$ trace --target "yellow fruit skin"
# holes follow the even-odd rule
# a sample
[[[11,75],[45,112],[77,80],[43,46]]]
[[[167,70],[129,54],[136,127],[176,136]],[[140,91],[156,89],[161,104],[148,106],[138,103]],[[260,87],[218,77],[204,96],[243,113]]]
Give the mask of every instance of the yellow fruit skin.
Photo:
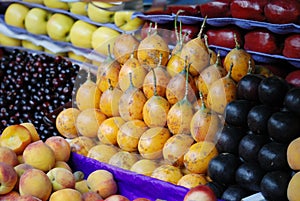
[[[217,131],[220,128],[221,124],[220,120],[217,114],[214,114],[211,112],[204,111],[200,109],[194,115],[191,121],[190,128],[193,139],[197,142],[206,140],[207,141],[214,141],[214,138]]]
[[[300,184],[300,172],[297,172],[291,179],[288,185],[287,192],[287,197],[289,201],[299,201],[300,195],[300,190],[299,192]]]
[[[169,58],[170,51],[168,45],[164,39],[160,36],[157,34],[153,34],[149,36],[148,36],[141,41],[138,48],[137,56],[140,63],[144,66],[150,67],[153,68],[157,67],[158,64],[160,59],[159,59],[161,54],[162,56],[161,65],[165,67],[167,63]]]
[[[75,124],[77,117],[79,114],[80,112],[81,111],[75,108],[68,108],[59,113],[59,114],[56,119],[56,127],[60,134],[65,137],[68,138],[74,138],[78,136],[78,133]]]
[[[190,132],[190,123],[194,114],[194,110],[193,107],[190,102],[186,100],[182,100],[173,105],[170,109],[167,116],[167,125],[171,133],[176,134],[182,133],[183,134],[189,134]]]
[[[149,99],[148,99],[144,105],[143,110],[143,116],[144,122],[148,125],[146,126],[153,127],[160,126],[162,127],[166,125],[167,119],[167,115],[169,111],[170,107],[170,105],[168,101],[164,98],[160,96],[153,96]]]
[[[97,134],[99,141],[105,144],[117,145],[117,135],[120,128],[125,122],[121,117],[115,116],[117,117],[112,117],[107,119],[103,121],[99,127]]]
[[[179,168],[171,165],[165,164],[167,165],[162,165],[155,169],[152,174],[151,177],[155,178],[168,182],[175,184],[177,184],[177,183],[182,176],[183,176]]]
[[[225,57],[224,62],[224,66],[227,72],[229,71],[231,65],[233,64],[232,72],[231,75],[233,80],[237,82],[244,76],[247,74],[249,65],[249,59],[251,62],[251,66],[254,66],[255,64],[254,60],[253,60],[251,55],[244,50],[243,49],[235,48],[234,47]]]
[[[292,169],[297,171],[300,170],[300,137],[299,137],[295,139],[288,145],[287,152],[287,160],[290,167]]]
[[[192,173],[204,174],[207,172],[208,166],[209,163],[212,158],[218,155],[218,152],[213,142],[203,141],[195,143],[191,146],[189,150],[184,156],[184,164],[187,169]]]
[[[185,175],[178,181],[177,185],[183,186],[190,189],[199,185],[204,185],[208,182],[204,174],[200,174],[190,173]]]
[[[99,106],[100,110],[108,117],[117,116],[121,115],[119,113],[119,102],[121,97],[123,93],[120,89],[116,88],[112,89],[109,89],[103,92],[103,93],[101,96]]]

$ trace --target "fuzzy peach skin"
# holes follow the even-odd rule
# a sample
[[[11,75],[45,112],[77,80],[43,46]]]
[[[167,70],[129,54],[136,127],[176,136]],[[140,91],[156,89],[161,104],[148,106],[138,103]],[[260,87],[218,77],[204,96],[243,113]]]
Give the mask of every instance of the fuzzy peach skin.
[[[33,168],[28,170],[24,172],[20,178],[19,183],[19,191],[21,196],[26,195],[32,195],[42,200],[43,201],[47,201],[49,198],[52,192],[52,184],[46,173],[41,170]]]
[[[67,162],[69,160],[71,152],[71,148],[70,145],[66,139],[60,136],[52,136],[48,138],[47,138],[45,142],[54,152],[56,161],[63,161]]]
[[[17,182],[18,178],[18,176],[15,170],[14,171],[14,167],[6,163],[2,162],[0,162],[0,195],[6,194],[13,190]]]

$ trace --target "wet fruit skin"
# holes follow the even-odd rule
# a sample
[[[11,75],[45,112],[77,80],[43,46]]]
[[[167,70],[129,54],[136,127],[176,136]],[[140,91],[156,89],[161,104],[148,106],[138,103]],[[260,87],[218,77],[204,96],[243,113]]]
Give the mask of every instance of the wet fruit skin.
[[[246,197],[250,194],[250,192],[243,188],[238,185],[231,185],[227,187],[223,193],[221,198],[222,200],[239,201]]]

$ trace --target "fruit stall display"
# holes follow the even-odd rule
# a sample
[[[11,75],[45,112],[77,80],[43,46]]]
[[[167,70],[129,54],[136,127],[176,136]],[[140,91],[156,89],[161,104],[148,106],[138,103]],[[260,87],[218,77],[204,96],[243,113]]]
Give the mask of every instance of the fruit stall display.
[[[84,183],[88,182],[88,176],[98,169],[107,170],[112,173],[118,184],[110,195],[120,193],[132,200],[141,196],[151,200],[191,200],[193,196],[203,196],[210,200],[220,199],[225,200],[297,200],[299,196],[295,189],[299,187],[299,107],[300,103],[298,51],[298,22],[291,16],[281,21],[278,15],[275,20],[270,5],[281,5],[283,1],[247,1],[250,6],[256,5],[256,12],[239,12],[242,8],[238,1],[226,1],[222,0],[201,5],[185,6],[170,6],[164,13],[148,12],[130,14],[140,17],[145,23],[141,30],[128,33],[121,31],[107,44],[85,47],[77,46],[72,40],[63,42],[42,34],[37,36],[27,33],[28,29],[7,26],[8,19],[2,22],[7,30],[25,34],[31,41],[42,41],[47,37],[47,41],[63,49],[84,53],[84,58],[75,64],[63,56],[44,53],[28,52],[26,48],[7,48],[3,41],[1,64],[1,91],[10,97],[1,97],[2,133],[0,137],[1,147],[9,147],[26,163],[33,159],[26,150],[34,141],[42,147],[54,135],[58,135],[68,142],[72,154],[67,160],[75,170],[84,172]],[[53,157],[43,163],[51,163],[44,172],[51,178],[50,170],[55,166]],[[20,38],[7,37],[4,41],[15,41],[14,46],[24,43]],[[87,183],[91,191],[106,192],[92,186],[98,182]],[[21,2],[21,6],[30,5],[39,8],[44,5]],[[292,6],[291,10],[299,8],[298,1],[291,1]],[[30,131],[29,124],[37,129],[38,134]],[[94,55],[103,59],[93,64]],[[102,198],[109,200],[109,195],[99,194]],[[103,27],[117,25],[102,23]],[[249,13],[249,16],[237,16],[242,13]],[[70,187],[82,193],[76,186]],[[105,52],[96,52],[99,47]],[[19,190],[24,196],[26,190]],[[64,13],[60,8],[58,13]],[[256,195],[260,198],[250,198]]]

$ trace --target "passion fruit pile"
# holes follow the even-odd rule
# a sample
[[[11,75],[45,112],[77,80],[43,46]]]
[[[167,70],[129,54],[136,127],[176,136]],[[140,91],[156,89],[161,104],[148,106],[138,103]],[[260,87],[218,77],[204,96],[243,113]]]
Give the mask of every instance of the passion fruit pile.
[[[223,61],[219,53],[210,49],[202,33],[205,23],[205,19],[197,38],[187,41],[181,31],[177,31],[177,20],[175,20],[177,43],[172,49],[158,32],[156,26],[150,26],[147,36],[139,41],[134,35],[122,34],[117,38],[112,51],[108,45],[109,56],[99,65],[95,80],[91,79],[90,71],[86,81],[79,86],[73,101],[77,107],[69,108],[60,112],[56,119],[56,127],[62,136],[69,138],[74,151],[102,162],[189,188],[202,184],[222,186],[219,197],[223,195],[224,190],[232,184],[237,184],[249,192],[260,191],[258,187],[247,189],[241,185],[244,181],[238,182],[234,177],[240,164],[247,164],[242,156],[238,156],[238,146],[243,137],[249,135],[265,136],[267,142],[279,143],[282,132],[274,131],[276,137],[269,134],[256,134],[248,127],[247,116],[251,109],[255,106],[268,104],[274,110],[285,112],[279,109],[284,103],[283,98],[280,105],[274,105],[275,98],[270,101],[264,98],[272,96],[268,94],[272,87],[265,89],[263,83],[273,79],[280,79],[270,74],[257,74],[255,63],[251,55],[241,48],[236,41],[236,47],[227,53]],[[214,173],[213,163],[223,156],[230,156],[233,160],[226,160],[222,167],[232,172]],[[250,76],[255,77],[253,84],[257,87],[250,90],[245,81]],[[289,88],[285,82],[283,91],[285,97]],[[235,101],[244,107],[234,109]],[[277,95],[271,94],[278,99],[282,94]],[[255,100],[243,98],[250,96]],[[284,140],[286,144],[292,137]],[[230,105],[233,110],[230,114]],[[279,120],[274,116],[274,121]],[[221,141],[225,137],[224,142]]]

